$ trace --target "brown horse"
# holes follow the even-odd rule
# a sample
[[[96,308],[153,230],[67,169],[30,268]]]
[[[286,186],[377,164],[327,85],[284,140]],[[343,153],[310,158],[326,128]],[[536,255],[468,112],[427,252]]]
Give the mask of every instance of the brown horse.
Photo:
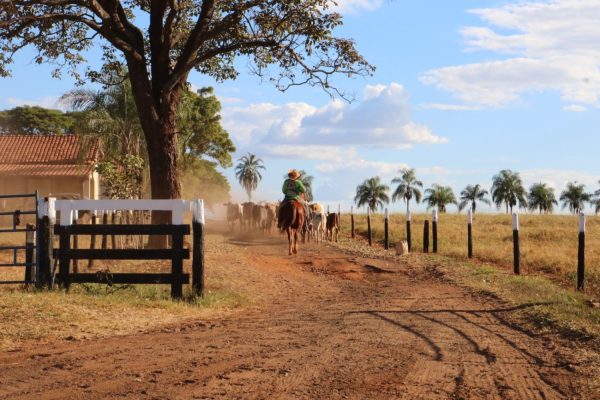
[[[287,232],[289,247],[289,255],[297,254],[298,250],[298,234],[303,228],[305,220],[305,212],[304,207],[300,202],[293,200],[282,204],[279,211],[280,225],[281,232]]]

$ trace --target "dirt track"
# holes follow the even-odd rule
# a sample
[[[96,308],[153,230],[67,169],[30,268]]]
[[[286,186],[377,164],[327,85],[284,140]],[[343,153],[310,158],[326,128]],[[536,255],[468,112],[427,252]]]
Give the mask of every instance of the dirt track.
[[[158,399],[295,399],[388,399],[397,398],[416,399],[527,399],[594,398],[585,387],[585,378],[575,368],[570,350],[548,339],[542,339],[510,325],[504,320],[511,310],[490,299],[475,296],[438,278],[427,269],[346,255],[331,247],[304,246],[299,256],[287,258],[282,238],[255,240],[239,238],[222,244],[220,260],[247,276],[250,289],[260,291],[263,299],[258,306],[238,311],[222,319],[189,322],[159,330],[112,338],[56,343],[50,351],[42,353],[33,346],[14,353],[0,353],[0,399],[41,399],[139,398]]]

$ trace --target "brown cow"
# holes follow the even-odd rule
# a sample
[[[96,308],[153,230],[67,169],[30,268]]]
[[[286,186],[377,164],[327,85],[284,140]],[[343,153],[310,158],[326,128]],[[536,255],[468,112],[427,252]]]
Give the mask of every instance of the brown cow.
[[[227,207],[226,212],[227,210],[226,218],[227,216],[227,221],[231,231],[234,231],[235,222],[239,220],[240,226],[240,231],[243,224],[243,208],[241,204],[228,202],[223,204]]]
[[[335,242],[338,242],[339,224],[339,216],[336,212],[327,214],[326,227],[326,234],[327,240],[332,241],[335,236]]]
[[[254,203],[250,202],[244,202],[243,204],[242,202],[243,214],[243,225],[245,225],[248,231],[252,229],[253,213]]]
[[[259,230],[264,230],[266,226],[267,216],[267,209],[262,205],[258,204],[254,204],[253,209],[253,216],[252,221],[253,221],[252,225],[254,229]]]
[[[278,208],[278,204],[276,203],[267,203],[266,202],[265,207],[267,211],[267,216],[265,229],[268,233],[272,233],[272,228],[275,227]]]

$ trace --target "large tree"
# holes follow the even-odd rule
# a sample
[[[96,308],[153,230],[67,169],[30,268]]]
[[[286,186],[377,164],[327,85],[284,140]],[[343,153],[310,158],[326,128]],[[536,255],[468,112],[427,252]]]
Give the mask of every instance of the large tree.
[[[0,133],[9,134],[51,135],[71,133],[75,122],[75,118],[76,114],[70,113],[64,113],[58,110],[44,108],[37,106],[21,106],[0,112]]]
[[[373,69],[357,51],[353,40],[335,37],[332,30],[343,23],[340,14],[329,12],[330,0],[38,0],[5,0],[0,2],[0,75],[8,76],[14,54],[27,46],[37,50],[36,63],[57,63],[56,76],[64,67],[79,79],[77,66],[85,61],[84,55],[92,46],[99,46],[103,51],[104,65],[100,70],[86,72],[89,78],[100,80],[104,71],[122,70],[125,64],[148,150],[152,196],[156,198],[180,198],[177,122],[179,104],[190,73],[194,69],[219,81],[235,78],[238,74],[236,59],[242,55],[250,59],[251,71],[261,76],[268,76],[280,90],[296,85],[306,84],[318,86],[331,93],[344,94],[334,87],[330,77],[337,73],[348,75],[369,74]]]

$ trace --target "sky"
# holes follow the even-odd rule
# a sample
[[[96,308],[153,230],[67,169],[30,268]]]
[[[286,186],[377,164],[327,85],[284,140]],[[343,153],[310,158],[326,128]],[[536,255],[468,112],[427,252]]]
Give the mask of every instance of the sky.
[[[360,182],[377,175],[394,190],[391,181],[402,167],[414,168],[425,189],[436,183],[451,186],[457,196],[467,184],[480,184],[489,190],[493,175],[506,168],[519,172],[526,187],[541,181],[556,189],[557,198],[569,180],[585,184],[589,192],[599,189],[600,165],[598,132],[600,119],[600,0],[517,1],[513,0],[338,0],[337,10],[344,15],[344,25],[335,31],[336,36],[354,38],[359,51],[377,68],[373,76],[356,78],[338,77],[335,84],[355,96],[352,102],[332,97],[316,87],[295,87],[283,93],[251,73],[245,60],[238,60],[239,79],[220,83],[195,72],[189,78],[193,87],[213,86],[222,104],[222,121],[237,147],[233,162],[249,152],[263,159],[266,169],[253,199],[271,201],[281,198],[282,178],[290,168],[302,169],[314,177],[313,192],[318,202],[348,210]],[[73,88],[74,82],[65,73],[61,79],[51,79],[51,66],[35,64],[32,50],[25,50],[16,57],[11,78],[0,79],[0,110],[26,104],[57,108],[60,95]],[[231,183],[233,201],[244,201],[247,196],[236,180],[233,168],[222,170]],[[404,202],[389,204],[391,211],[405,210]],[[89,54],[90,62],[97,61],[97,55]],[[482,206],[482,211],[496,211]],[[422,204],[414,210],[425,210]]]

